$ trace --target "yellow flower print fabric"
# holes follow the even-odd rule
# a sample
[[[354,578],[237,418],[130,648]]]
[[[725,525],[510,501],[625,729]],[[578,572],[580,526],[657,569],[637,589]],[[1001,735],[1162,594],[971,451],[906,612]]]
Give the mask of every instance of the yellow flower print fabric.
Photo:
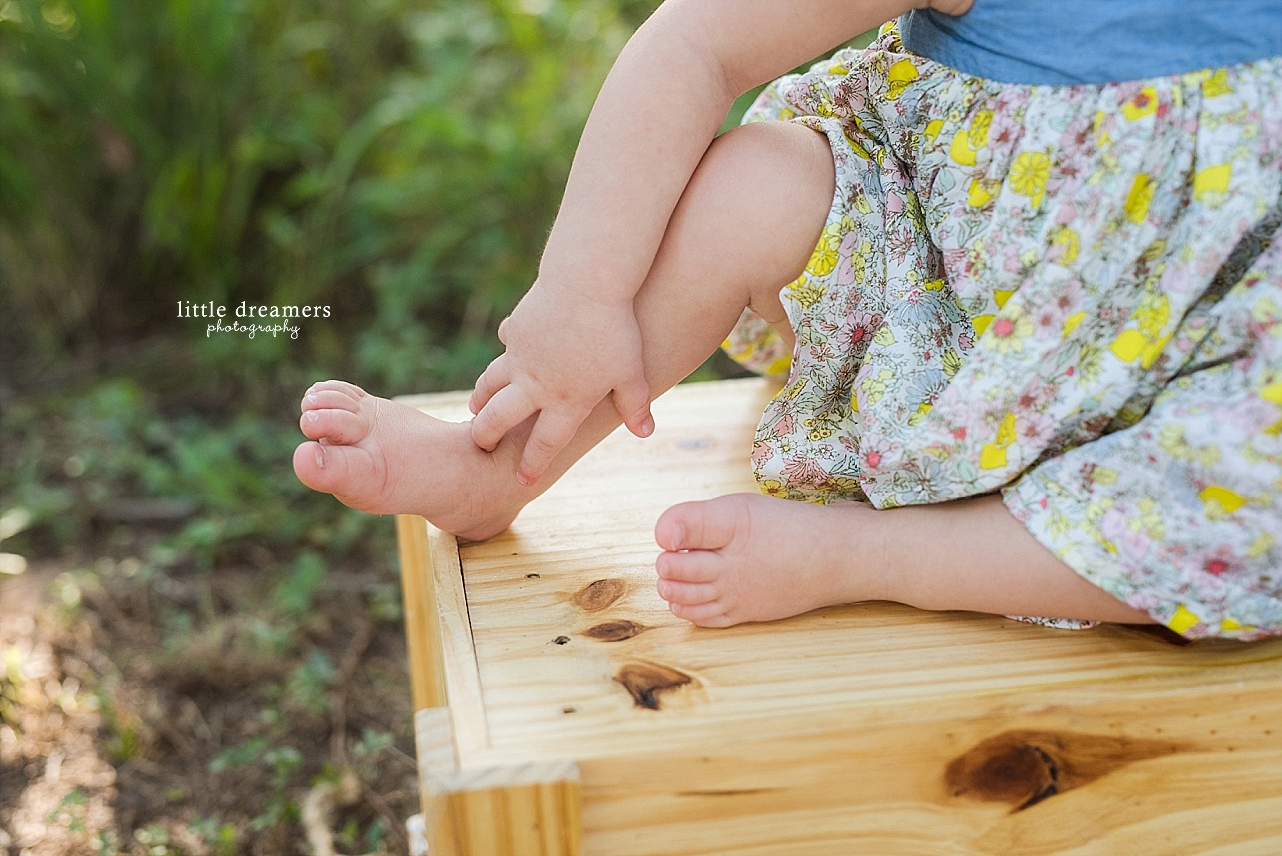
[[[1048,459],[1006,490],[1006,504],[1037,538],[1094,583],[1184,635],[1247,638],[1278,632],[1282,577],[1278,540],[1282,538],[1282,239],[1274,241],[1226,295],[1192,310],[1184,328],[1201,336],[1188,359],[1157,394],[1137,422]],[[1274,235],[1282,216],[1273,216]]]
[[[838,180],[827,225],[803,274],[780,293],[798,342],[790,355],[762,320],[747,312],[726,343],[727,352],[754,370],[788,377],[758,427],[752,462],[764,491],[815,503],[861,499],[881,508],[936,502],[1003,490],[1008,506],[1035,536],[1088,579],[1186,636],[1248,638],[1282,632],[1282,279],[1282,240],[1268,248],[1282,223],[1282,57],[1208,72],[1113,84],[1064,87],[997,85],[904,52],[891,25],[867,51],[842,51],[805,74],[785,76],[765,90],[744,121],[787,119],[825,133],[832,147]]]

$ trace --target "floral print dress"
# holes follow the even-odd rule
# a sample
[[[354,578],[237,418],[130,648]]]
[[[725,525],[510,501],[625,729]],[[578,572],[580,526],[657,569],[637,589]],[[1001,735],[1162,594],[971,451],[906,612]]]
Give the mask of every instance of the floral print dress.
[[[780,293],[798,342],[790,354],[767,323],[746,311],[724,348],[750,369],[787,376],[757,430],[752,462],[764,492],[817,503],[859,499],[880,508],[938,502],[1001,490],[1008,507],[1036,538],[1088,580],[1185,636],[1247,639],[1282,632],[1282,240],[1269,244],[1282,226],[1282,58],[1150,80],[1079,86],[1009,85],[970,76],[904,51],[890,24],[869,49],[843,51],[804,74],[785,76],[765,90],[744,121],[792,120],[826,134],[833,151],[838,182],[827,224],[805,271]]]

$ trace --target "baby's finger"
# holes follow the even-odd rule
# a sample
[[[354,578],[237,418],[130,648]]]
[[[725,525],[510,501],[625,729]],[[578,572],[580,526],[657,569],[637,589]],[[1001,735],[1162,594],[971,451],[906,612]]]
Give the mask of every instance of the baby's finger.
[[[532,485],[542,476],[555,457],[568,445],[586,416],[586,412],[567,410],[554,411],[545,409],[541,413],[527,441],[517,473],[518,481],[527,486]]]
[[[495,358],[477,380],[473,391],[469,399],[469,410],[474,415],[478,414],[486,405],[495,393],[510,383],[510,378],[504,354]]]
[[[648,437],[653,433],[655,426],[650,410],[649,389],[643,375],[639,374],[626,383],[615,388],[612,393],[613,402],[628,429],[635,435],[642,438]]]
[[[494,394],[471,422],[471,433],[473,442],[482,449],[492,451],[508,431],[525,420],[538,409],[526,393],[517,385],[509,384]]]

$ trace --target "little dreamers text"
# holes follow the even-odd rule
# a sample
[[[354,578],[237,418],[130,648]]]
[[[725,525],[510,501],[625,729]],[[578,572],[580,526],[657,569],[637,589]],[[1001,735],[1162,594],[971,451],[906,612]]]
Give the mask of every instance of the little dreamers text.
[[[214,322],[207,325],[206,336],[223,332],[245,333],[251,339],[260,333],[275,336],[282,334],[297,339],[301,327],[290,323],[290,319],[329,318],[331,314],[331,306],[257,305],[243,301],[230,314],[227,306],[212,302],[196,303],[189,301],[178,301],[178,318],[210,318]]]

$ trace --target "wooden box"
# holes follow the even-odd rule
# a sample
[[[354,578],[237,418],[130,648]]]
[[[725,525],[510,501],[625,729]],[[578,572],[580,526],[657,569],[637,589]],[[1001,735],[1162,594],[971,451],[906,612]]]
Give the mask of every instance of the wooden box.
[[[980,614],[923,612],[886,602],[830,608],[785,621],[719,630],[700,629],[672,616],[655,592],[653,523],[674,502],[755,489],[747,464],[752,433],[770,390],[761,380],[682,385],[654,403],[658,431],[645,442],[617,431],[518,518],[510,530],[484,543],[460,543],[416,517],[398,518],[425,819],[432,856],[734,854],[761,856],[864,854],[1282,854],[1282,640],[1184,644],[1171,634],[1112,625],[1085,632],[1059,631]],[[442,418],[466,420],[465,394],[403,399]]]

